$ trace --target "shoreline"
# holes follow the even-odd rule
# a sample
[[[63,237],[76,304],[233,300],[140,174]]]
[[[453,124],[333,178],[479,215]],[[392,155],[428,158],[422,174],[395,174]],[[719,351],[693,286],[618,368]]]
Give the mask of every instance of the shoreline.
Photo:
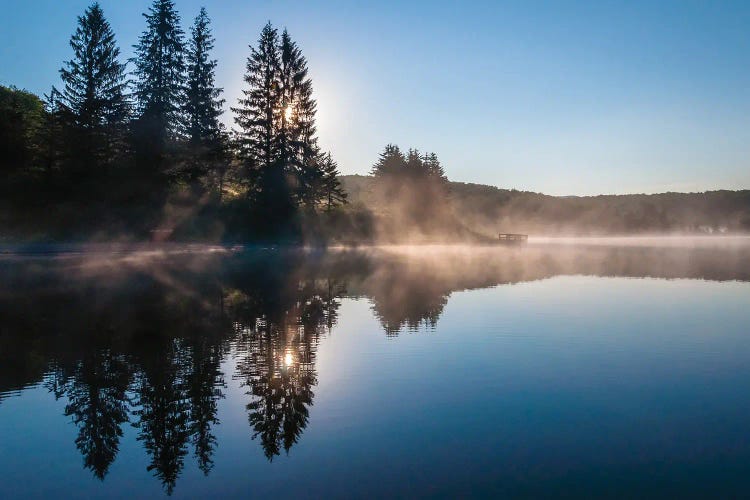
[[[303,250],[307,251],[376,250],[392,250],[416,248],[429,249],[451,248],[476,249],[498,248],[503,249],[521,249],[525,247],[546,246],[574,246],[685,247],[750,245],[750,233],[741,235],[648,235],[592,236],[530,236],[527,244],[510,245],[499,242],[452,242],[428,241],[418,242],[344,243],[336,242],[326,245],[319,245],[284,243],[211,243],[189,242],[60,242],[0,243],[0,257],[25,256],[67,256],[101,254],[125,254],[149,252],[157,252],[163,254],[177,254],[234,253],[252,251],[266,251]]]

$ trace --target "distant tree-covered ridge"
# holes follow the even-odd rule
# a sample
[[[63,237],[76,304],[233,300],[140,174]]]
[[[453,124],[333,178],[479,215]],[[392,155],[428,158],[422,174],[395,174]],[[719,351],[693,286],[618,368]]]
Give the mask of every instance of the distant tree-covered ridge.
[[[405,153],[396,145],[388,144],[372,167],[370,176],[342,176],[341,180],[352,207],[365,208],[370,215],[375,240],[383,242],[495,242],[499,233],[521,233],[538,235],[705,234],[735,234],[750,232],[750,191],[717,191],[702,193],[669,193],[649,195],[553,196],[476,184],[449,182],[435,153],[423,154],[412,148]]]
[[[500,232],[518,232],[536,235],[614,235],[670,233],[679,234],[734,234],[750,232],[750,190],[723,190],[698,193],[673,193],[581,196],[555,196],[470,183],[446,182],[447,216],[444,220],[446,233],[471,234],[492,239]],[[377,194],[380,189],[377,176],[345,175],[340,178],[352,206],[366,206],[372,211],[376,224],[387,225],[391,215],[390,206]]]

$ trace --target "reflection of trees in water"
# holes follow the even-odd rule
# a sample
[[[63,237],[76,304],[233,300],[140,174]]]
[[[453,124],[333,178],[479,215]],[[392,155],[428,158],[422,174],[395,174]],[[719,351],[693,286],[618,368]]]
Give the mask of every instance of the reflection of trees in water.
[[[316,377],[314,363],[319,338],[336,323],[344,283],[331,279],[307,279],[300,274],[297,281],[288,281],[285,272],[259,278],[256,272],[227,282],[233,285],[187,286],[177,294],[174,289],[139,285],[126,294],[96,299],[84,294],[60,308],[48,311],[61,330],[35,347],[44,351],[52,370],[46,384],[57,396],[67,398],[66,411],[80,431],[75,443],[84,458],[84,465],[102,480],[117,455],[124,425],[131,422],[149,458],[148,470],[162,482],[167,493],[172,493],[191,451],[204,474],[211,472],[217,441],[214,428],[219,424],[218,405],[226,385],[221,365],[232,347],[238,360],[236,373],[248,387],[250,424],[268,459],[292,448],[307,425]],[[128,304],[126,311],[115,312],[113,304]],[[28,343],[13,341],[21,347]]]
[[[194,454],[198,462],[199,467],[206,476],[214,466],[212,457],[217,444],[217,440],[212,431],[213,427],[219,424],[218,413],[218,400],[224,397],[222,389],[225,385],[224,375],[219,368],[225,351],[222,345],[212,343],[204,337],[199,339],[191,346],[190,359],[190,369],[187,376],[188,394],[190,401],[189,431],[192,437],[192,443],[194,447]]]
[[[213,428],[218,424],[218,400],[223,397],[224,377],[220,366],[226,351],[229,333],[228,323],[222,317],[220,301],[215,299],[219,294],[214,286],[205,288],[189,287],[189,293],[154,301],[155,309],[144,308],[143,322],[132,338],[130,353],[135,375],[134,392],[136,396],[134,414],[137,418],[138,439],[142,441],[150,459],[148,469],[162,481],[167,492],[171,493],[182,470],[191,446],[200,470],[207,475],[213,467],[213,456],[217,443]]]
[[[422,326],[434,330],[448,300],[448,295],[425,296],[415,289],[415,294],[400,300],[388,296],[378,297],[373,297],[373,312],[379,320],[386,335],[390,337],[398,336],[405,329],[414,333]]]
[[[312,404],[314,395],[312,389],[317,383],[315,360],[320,335],[335,324],[339,303],[337,294],[342,290],[341,285],[329,280],[318,281],[310,280],[299,284],[290,307],[284,310],[261,309],[235,324],[236,337],[234,343],[238,360],[235,375],[248,390],[251,400],[247,405],[249,421],[253,431],[253,438],[259,438],[265,454],[269,460],[280,454],[282,448],[288,453],[291,447],[297,442],[309,419],[309,408]],[[244,297],[250,302],[258,303],[244,295],[233,294],[233,298]]]
[[[84,458],[84,466],[101,479],[105,477],[118,452],[124,424],[131,422],[137,429],[137,435],[149,457],[148,469],[162,482],[167,493],[171,493],[184,467],[185,459],[191,447],[200,469],[207,475],[213,466],[213,454],[217,444],[214,428],[218,423],[218,400],[223,397],[224,378],[220,365],[225,356],[231,330],[221,314],[220,300],[210,300],[219,295],[213,287],[202,289],[190,286],[177,292],[170,287],[140,285],[141,277],[134,283],[126,282],[93,297],[85,293],[71,295],[75,301],[59,301],[63,306],[46,310],[45,315],[56,319],[53,323],[59,332],[41,335],[34,343],[35,357],[44,352],[49,370],[45,384],[58,397],[67,398],[65,412],[79,429],[75,443]],[[27,312],[17,324],[20,336],[28,325],[32,331],[48,331],[46,319],[35,325],[36,318]]]
[[[65,415],[70,416],[79,430],[76,445],[84,458],[84,466],[103,480],[118,451],[123,424],[131,421],[138,430],[138,437],[149,456],[149,469],[163,484],[170,494],[184,466],[184,459],[191,444],[199,467],[207,475],[213,466],[212,457],[217,443],[212,428],[218,424],[218,399],[223,397],[224,378],[219,366],[224,356],[223,344],[214,342],[208,337],[186,338],[166,338],[158,336],[138,340],[128,352],[115,353],[109,348],[90,349],[69,366],[56,362],[46,385],[59,397],[67,397]]]
[[[203,474],[210,474],[217,443],[218,407],[226,382],[220,365],[231,349],[236,360],[234,376],[248,389],[246,406],[251,431],[269,460],[292,449],[308,425],[317,377],[315,366],[319,341],[338,321],[339,308],[351,277],[371,265],[360,257],[349,259],[323,259],[308,265],[303,258],[247,260],[243,258],[207,274],[200,266],[198,276],[191,278],[182,265],[155,266],[152,273],[128,273],[104,287],[98,274],[68,286],[51,270],[38,304],[45,313],[41,318],[24,301],[3,329],[2,345],[21,358],[33,356],[37,368],[27,376],[36,377],[47,371],[47,383],[57,396],[67,398],[65,411],[79,430],[75,442],[86,468],[103,480],[119,452],[124,425],[132,424],[148,457],[148,469],[172,494],[191,452]],[[434,325],[447,298],[441,293],[433,308],[429,294],[411,293],[389,294],[387,288],[400,289],[396,267],[389,280],[382,280],[381,288],[368,289],[387,333],[425,320]],[[11,378],[11,388],[27,384]],[[11,311],[14,307],[0,303],[0,309]],[[30,330],[34,339],[24,336]]]
[[[396,256],[392,255],[387,258],[379,259],[378,264],[374,266],[372,274],[360,285],[362,294],[370,299],[374,315],[379,321],[386,335],[390,337],[398,336],[404,329],[414,332],[423,326],[429,329],[434,329],[451,293],[451,289],[441,277],[441,272],[434,266],[423,266],[408,256]]]
[[[237,349],[240,358],[237,365],[236,376],[243,379],[242,386],[247,386],[252,399],[247,405],[250,424],[254,433],[253,438],[259,437],[266,456],[270,460],[279,453],[282,447],[288,452],[306,426],[309,418],[308,406],[312,404],[313,393],[311,388],[318,382],[309,357],[307,362],[299,358],[299,343],[290,341],[289,337],[294,337],[294,333],[279,329],[260,320],[255,328],[246,330],[238,340]],[[314,352],[314,347],[310,347],[307,351]]]
[[[184,465],[184,456],[188,453],[190,405],[187,388],[187,376],[186,369],[188,365],[187,352],[179,339],[165,339],[163,345],[146,346],[158,355],[146,356],[137,375],[134,389],[137,396],[135,403],[138,408],[133,413],[138,419],[134,425],[139,429],[138,440],[142,441],[150,459],[148,470],[161,480],[168,493],[172,492],[177,479]]]
[[[217,443],[218,407],[226,382],[220,366],[231,351],[237,364],[234,375],[246,388],[249,400],[245,402],[252,431],[269,460],[292,448],[308,425],[317,377],[315,366],[319,339],[337,323],[341,297],[367,298],[387,335],[422,326],[434,327],[453,291],[541,279],[563,274],[749,280],[750,251],[744,248],[717,252],[710,249],[596,248],[539,248],[531,245],[523,250],[490,250],[431,255],[396,252],[386,255],[350,252],[308,255],[293,254],[220,256],[200,261],[193,257],[177,257],[112,271],[110,258],[102,269],[91,271],[91,262],[84,262],[77,275],[69,264],[31,262],[27,267],[12,268],[0,263],[0,398],[44,378],[51,391],[67,400],[64,411],[77,428],[76,444],[86,468],[103,480],[118,452],[125,424],[133,423],[149,459],[149,470],[172,492],[191,452],[204,475],[211,471]]]
[[[52,378],[56,396],[67,396],[68,402],[65,408],[65,415],[71,417],[78,430],[75,442],[84,459],[84,467],[92,471],[97,478],[103,480],[107,473],[119,450],[119,443],[122,436],[122,425],[129,421],[127,390],[130,384],[130,369],[124,357],[107,349],[102,349],[88,353],[73,366],[71,373],[65,373],[64,369],[59,370]]]
[[[213,456],[217,443],[213,428],[219,424],[218,413],[218,400],[223,398],[224,376],[220,368],[225,349],[221,338],[203,334],[191,334],[181,338],[156,337],[155,341],[143,340],[139,343],[141,347],[133,357],[135,378],[133,389],[135,395],[133,416],[137,418],[134,424],[138,429],[138,439],[142,441],[150,460],[148,468],[164,485],[167,492],[171,493],[182,470],[191,445],[199,468],[206,476],[213,467]]]

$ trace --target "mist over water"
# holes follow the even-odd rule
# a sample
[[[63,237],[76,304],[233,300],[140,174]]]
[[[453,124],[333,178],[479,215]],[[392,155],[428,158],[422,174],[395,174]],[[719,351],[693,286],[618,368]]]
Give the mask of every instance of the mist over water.
[[[283,497],[350,496],[354,490],[374,495],[493,496],[606,495],[732,495],[741,491],[750,468],[750,337],[750,241],[746,238],[646,238],[634,239],[531,239],[527,246],[433,246],[302,249],[186,246],[134,247],[38,247],[0,255],[0,431],[4,435],[0,464],[8,479],[0,484],[0,496],[55,496],[72,490],[83,496],[108,497],[114,493],[140,496],[271,495]]]

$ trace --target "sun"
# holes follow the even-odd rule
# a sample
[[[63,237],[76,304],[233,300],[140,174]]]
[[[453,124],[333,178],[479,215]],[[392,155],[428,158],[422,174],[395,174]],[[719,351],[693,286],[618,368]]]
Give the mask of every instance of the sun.
[[[290,104],[291,105],[287,105],[284,111],[285,118],[288,122],[289,121],[293,118],[293,113],[294,111],[292,105]]]
[[[284,364],[286,367],[290,367],[293,364],[294,360],[292,353],[288,352],[287,352],[284,357]]]

